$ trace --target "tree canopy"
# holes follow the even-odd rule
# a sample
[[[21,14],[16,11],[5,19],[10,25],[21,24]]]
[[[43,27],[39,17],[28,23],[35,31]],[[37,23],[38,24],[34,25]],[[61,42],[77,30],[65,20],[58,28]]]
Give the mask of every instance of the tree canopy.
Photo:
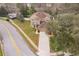
[[[0,11],[0,16],[7,16],[7,12],[8,13],[6,9],[5,8],[1,6]]]
[[[79,16],[78,18],[79,15],[74,15],[70,14],[72,15],[68,14],[67,15],[63,15],[59,16],[55,19],[48,23],[48,27],[47,25],[48,31],[53,32],[53,36],[52,36],[50,41],[51,43],[50,42],[52,50],[57,51],[63,51],[72,53],[74,55],[79,55],[79,50],[78,52],[79,48],[79,22],[78,24],[79,20]],[[76,20],[75,21],[75,19],[76,19]]]

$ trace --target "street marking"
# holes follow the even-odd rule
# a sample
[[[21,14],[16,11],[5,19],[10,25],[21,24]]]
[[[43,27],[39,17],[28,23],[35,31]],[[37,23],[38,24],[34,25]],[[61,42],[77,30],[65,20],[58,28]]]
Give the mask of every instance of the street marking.
[[[20,50],[17,46],[11,34],[7,28],[7,31],[9,35],[9,37],[15,49],[16,49],[17,55],[19,55],[21,51]]]
[[[6,27],[5,25],[4,25],[7,32],[11,41],[14,48],[16,49],[17,55],[20,55],[20,51],[21,52],[19,48],[18,48],[16,43],[10,32]],[[1,22],[0,21],[0,23],[1,23]]]

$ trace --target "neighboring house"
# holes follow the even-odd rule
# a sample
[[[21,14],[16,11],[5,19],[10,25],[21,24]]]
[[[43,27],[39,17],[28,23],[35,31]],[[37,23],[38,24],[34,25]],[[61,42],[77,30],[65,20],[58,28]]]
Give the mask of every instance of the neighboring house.
[[[50,17],[51,16],[47,13],[43,12],[38,12],[34,13],[31,17],[30,16],[31,22],[32,27],[33,27],[40,31],[45,28],[46,23],[51,20]]]

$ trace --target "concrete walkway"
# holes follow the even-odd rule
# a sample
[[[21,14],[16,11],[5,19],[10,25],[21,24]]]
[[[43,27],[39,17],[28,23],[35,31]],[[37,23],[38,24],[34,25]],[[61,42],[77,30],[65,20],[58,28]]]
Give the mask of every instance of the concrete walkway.
[[[50,50],[49,43],[49,39],[48,35],[44,32],[40,32],[39,35],[39,43],[38,50],[39,48],[38,53],[38,55],[41,56],[50,56]]]

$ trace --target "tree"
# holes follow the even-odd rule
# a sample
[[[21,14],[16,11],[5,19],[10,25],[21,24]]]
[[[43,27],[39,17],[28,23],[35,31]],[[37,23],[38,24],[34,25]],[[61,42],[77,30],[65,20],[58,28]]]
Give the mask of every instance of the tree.
[[[45,12],[51,15],[51,19],[53,19],[53,16],[55,19],[59,11],[56,7],[54,11],[53,11],[49,8],[50,9],[46,9]]]
[[[7,10],[3,7],[1,5],[0,12],[0,16],[7,16]]]
[[[22,22],[24,22],[24,17],[21,13],[20,16],[19,14],[17,18]]]
[[[54,51],[58,51],[63,50],[61,51],[69,52],[75,55],[78,55],[79,54],[78,49],[79,51],[79,32],[76,33],[76,28],[75,30],[76,24],[77,23],[73,23],[75,22],[73,21],[78,22],[78,21],[79,20],[75,21],[75,18],[76,20],[75,15],[61,15],[63,16],[59,16],[54,20],[53,20],[47,24],[49,25],[47,26],[48,30],[49,31],[53,32],[53,36],[51,38],[51,42],[50,40],[52,48]],[[78,17],[78,19],[79,19],[79,18]],[[79,24],[78,23],[78,25],[79,25]],[[79,27],[78,26],[78,28],[79,28]],[[79,31],[79,30],[78,29],[78,31]]]
[[[29,17],[30,16],[35,12],[37,11],[31,6],[31,7],[26,6],[28,5],[24,6],[23,4],[19,4],[17,5],[20,10],[21,14],[25,17]]]

